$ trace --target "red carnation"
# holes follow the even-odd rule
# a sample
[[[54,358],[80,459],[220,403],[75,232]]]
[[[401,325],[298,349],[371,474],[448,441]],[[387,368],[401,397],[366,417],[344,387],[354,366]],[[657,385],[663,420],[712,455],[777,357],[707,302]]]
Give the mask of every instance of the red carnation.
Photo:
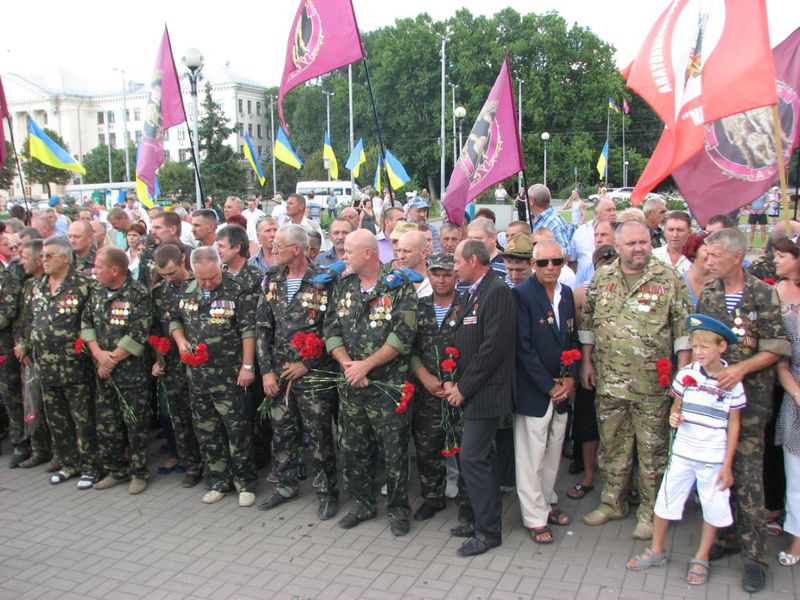
[[[682,380],[682,384],[686,387],[694,387],[698,385],[697,381],[692,377],[690,375],[686,375]]]
[[[773,286],[776,284],[776,280],[773,278],[766,278],[762,280],[769,285]]]
[[[658,380],[658,385],[662,387],[669,387],[670,383],[670,381],[669,376],[665,375],[659,375]]]
[[[147,338],[147,342],[152,346],[156,348],[160,338],[158,336],[152,335]]]
[[[23,420],[25,424],[29,424],[35,421],[36,419],[36,413],[34,412],[30,412],[26,414],[25,414],[23,418]]]
[[[581,359],[582,355],[580,350],[568,350],[561,353],[561,363],[565,366],[569,366],[573,364],[577,361]]]
[[[460,356],[460,351],[456,348],[452,346],[449,346],[445,348],[445,353],[452,357],[453,358],[459,358]]]
[[[306,341],[306,333],[302,332],[297,332],[290,342],[291,347],[297,350],[299,350],[305,345]]]
[[[79,355],[84,351],[84,347],[85,343],[83,339],[79,338],[75,341],[74,346],[74,353]]]
[[[448,373],[452,373],[456,367],[456,361],[450,358],[441,361],[441,366],[442,370]]]
[[[7,360],[7,355],[0,355],[0,365],[4,365]]]
[[[171,344],[168,338],[162,337],[159,342],[158,350],[161,354],[165,355],[169,353],[171,349]]]
[[[195,353],[207,354],[207,346],[205,342],[201,342],[196,346]]]

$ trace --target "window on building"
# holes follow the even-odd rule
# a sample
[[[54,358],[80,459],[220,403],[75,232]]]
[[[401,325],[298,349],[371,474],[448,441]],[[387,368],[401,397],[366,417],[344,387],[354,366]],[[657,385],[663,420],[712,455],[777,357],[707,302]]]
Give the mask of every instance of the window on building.
[[[179,152],[179,161],[184,162],[187,160],[187,151],[184,149],[180,149]]]
[[[110,144],[112,147],[116,147],[116,133],[110,133]]]
[[[134,120],[136,121],[140,121],[141,119],[141,109],[139,108],[134,108]]]
[[[110,124],[115,123],[115,115],[113,111],[108,111],[108,123]]]
[[[257,126],[257,136],[260,140],[261,139],[263,138],[262,131],[262,126],[263,125],[259,124]]]
[[[168,141],[169,139],[169,134],[168,130],[163,130],[163,139],[164,141]]]
[[[252,102],[253,101],[249,100],[247,102],[247,109],[248,114],[252,114]]]
[[[243,136],[245,131],[245,127],[244,123],[240,123],[239,126],[240,131],[240,135],[242,135]]]
[[[243,113],[243,101],[244,100],[240,99],[238,101],[238,107],[239,113]]]
[[[253,134],[253,126],[252,124],[248,124],[248,134],[251,138]]]
[[[258,146],[257,149],[257,153],[259,158],[262,154],[262,146]]]
[[[125,109],[125,120],[126,122],[130,120],[130,111],[129,109]]]
[[[171,162],[170,153],[168,150],[165,150],[164,153],[164,163]]]
[[[182,127],[180,127],[177,131],[177,138],[180,142],[181,141],[185,140],[186,136],[186,130]]]
[[[45,127],[48,123],[48,116],[46,112],[42,114],[43,120],[43,125],[45,125]]]
[[[105,120],[105,113],[101,111],[97,113],[97,123],[100,124],[104,124]]]
[[[261,104],[260,102],[256,102],[256,114],[259,116],[261,116]]]
[[[240,154],[243,155],[243,150],[244,146],[242,145],[240,145]]]
[[[103,134],[99,134],[98,137],[98,145],[105,145],[105,139]]]
[[[138,130],[135,133],[135,140],[137,145],[141,142],[142,136],[142,131]]]

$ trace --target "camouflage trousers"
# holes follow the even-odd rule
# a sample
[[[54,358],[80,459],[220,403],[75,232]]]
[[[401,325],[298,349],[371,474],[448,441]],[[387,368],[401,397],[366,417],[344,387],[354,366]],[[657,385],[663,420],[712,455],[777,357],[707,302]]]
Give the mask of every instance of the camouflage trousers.
[[[6,407],[9,419],[9,437],[15,455],[28,457],[31,450],[31,443],[26,434],[24,419],[24,409],[22,391],[21,366],[13,353],[8,353],[5,361],[0,367],[0,399]]]
[[[25,426],[25,436],[30,440],[31,456],[49,459],[52,455],[52,449],[51,434],[43,405],[42,389],[36,366],[32,364],[22,369],[23,379],[22,383],[24,420]]]
[[[93,476],[98,475],[97,454],[97,444],[95,420],[95,403],[90,386],[82,382],[58,387],[43,388],[44,406],[53,441],[54,452],[61,464],[63,470],[70,472],[79,472],[84,475]]]
[[[718,544],[728,548],[741,548],[744,557],[765,567],[768,563],[767,552],[766,512],[764,505],[763,476],[764,430],[771,417],[771,392],[744,384],[748,404],[741,412],[741,423],[739,439],[733,465],[734,484],[731,489],[731,501],[735,524],[718,532]]]
[[[211,392],[207,389],[199,390],[190,385],[191,403],[194,431],[211,478],[212,489],[222,492],[230,492],[232,483],[239,492],[255,492],[257,483],[252,444],[252,425],[245,413],[243,390],[236,386],[217,386]]]
[[[600,457],[599,464],[603,479],[603,487],[601,495],[601,505],[606,505],[618,512],[622,511],[633,463],[634,445],[638,451],[640,503],[636,517],[641,521],[652,522],[654,505],[660,483],[667,464],[668,416],[671,403],[666,395],[633,401],[597,394],[596,403],[600,443]]]
[[[269,411],[273,434],[272,448],[274,471],[279,480],[276,490],[283,495],[289,497],[297,493],[299,486],[297,475],[298,461],[303,445],[304,432],[308,434],[313,454],[312,472],[323,474],[317,494],[320,499],[338,499],[336,462],[332,426],[333,405],[337,398],[335,390],[316,391],[294,383],[285,402],[283,392],[272,400]]]
[[[375,514],[376,508],[374,489],[375,471],[372,465],[376,447],[383,456],[385,463],[388,494],[387,503],[387,515],[389,519],[408,518],[410,511],[408,500],[408,482],[409,476],[408,453],[410,416],[408,411],[399,414],[395,412],[396,405],[385,393],[372,386],[365,388],[340,386],[340,408],[339,425],[341,429],[341,446],[344,464],[343,473],[345,488],[360,512]]]
[[[101,470],[119,479],[131,476],[142,478],[148,478],[147,461],[149,414],[150,410],[149,389],[142,380],[134,381],[129,378],[114,380],[113,376],[108,381],[97,378],[97,395],[95,407],[97,444]],[[126,432],[130,456],[129,460],[125,459],[126,443]]]
[[[189,397],[188,384],[184,371],[185,367],[181,364],[167,364],[164,376],[158,379],[157,388],[159,395],[164,397],[172,426],[179,460],[186,468],[188,473],[200,473],[202,469],[202,461],[199,444],[193,428],[192,413],[189,404]]]
[[[411,403],[411,430],[416,451],[417,466],[420,482],[421,496],[430,503],[439,506],[445,506],[446,465],[442,452],[445,446],[445,433],[442,427],[442,400],[428,393],[421,384],[417,384],[417,393]]]

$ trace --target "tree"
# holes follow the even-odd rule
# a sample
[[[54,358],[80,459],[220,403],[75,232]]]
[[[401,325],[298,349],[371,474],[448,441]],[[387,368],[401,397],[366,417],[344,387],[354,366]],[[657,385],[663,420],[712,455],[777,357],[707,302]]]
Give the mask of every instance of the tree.
[[[13,181],[17,174],[15,163],[15,158],[12,145],[7,139],[5,142],[7,157],[6,155],[6,160],[0,170],[0,188],[7,189],[11,188]]]
[[[69,182],[72,178],[72,172],[63,169],[59,169],[46,165],[35,158],[31,158],[23,163],[23,173],[25,178],[28,183],[39,183],[45,185],[47,189],[48,197],[50,194],[50,183],[54,183],[63,185]],[[43,130],[50,138],[53,142],[70,153],[69,147],[64,141],[59,134],[52,130],[45,127]],[[30,135],[24,141],[22,148],[22,155],[27,158],[29,157]]]
[[[205,116],[200,120],[198,131],[200,148],[205,157],[202,161],[200,169],[204,195],[218,197],[224,197],[228,195],[241,195],[246,185],[246,178],[242,162],[243,158],[240,152],[225,144],[228,137],[237,129],[228,125],[221,106],[213,100],[210,83],[207,83],[203,103]]]
[[[94,148],[85,155],[82,163],[86,171],[84,178],[84,183],[103,183],[108,182],[109,178],[108,167],[108,145],[103,144]],[[113,148],[111,150],[111,161],[113,181],[118,182],[124,181],[125,177],[124,150]]]
[[[161,166],[158,172],[159,187],[161,191],[161,196],[173,196],[180,201],[195,202],[195,182],[194,169],[182,162],[170,161]]]

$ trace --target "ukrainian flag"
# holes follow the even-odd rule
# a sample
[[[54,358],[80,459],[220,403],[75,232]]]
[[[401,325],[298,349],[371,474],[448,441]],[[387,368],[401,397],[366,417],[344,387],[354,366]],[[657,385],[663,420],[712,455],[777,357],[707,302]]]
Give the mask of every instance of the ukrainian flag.
[[[304,163],[294,151],[290,142],[283,129],[279,126],[276,137],[273,150],[275,158],[297,169],[301,169]]]
[[[351,171],[353,177],[358,177],[360,172],[361,165],[366,163],[366,157],[363,145],[363,138],[360,138],[354,147],[344,167]]]
[[[374,190],[378,193],[382,193],[382,180],[381,175],[382,159],[379,153],[377,159],[377,163],[375,175],[373,185]]]
[[[410,178],[405,169],[398,159],[387,149],[385,153],[386,167],[390,185],[393,190],[399,189],[409,182]]]
[[[608,97],[608,107],[616,112],[619,112],[619,109],[612,97]]]
[[[338,166],[338,162],[330,142],[329,132],[326,131],[324,136],[323,157],[329,159],[329,171],[332,179],[337,180],[339,175]]]
[[[62,169],[82,174],[86,173],[84,167],[79,163],[63,148],[59,146],[41,129],[36,124],[30,116],[28,116],[29,146],[29,153],[31,158],[36,158],[42,163],[58,169]]]
[[[249,134],[245,131],[245,143],[243,147],[243,153],[256,174],[256,175],[262,187],[265,183],[265,177],[253,146]]]
[[[154,195],[150,194],[147,184],[137,176],[135,184],[135,191],[137,198],[141,204],[149,209],[154,208],[154,201],[160,193],[158,178],[155,178],[154,187]],[[139,152],[142,145],[136,147],[136,162],[138,163]]]
[[[596,165],[597,170],[601,179],[605,178],[607,173],[608,159],[609,143],[608,145],[608,138],[605,143]]]

